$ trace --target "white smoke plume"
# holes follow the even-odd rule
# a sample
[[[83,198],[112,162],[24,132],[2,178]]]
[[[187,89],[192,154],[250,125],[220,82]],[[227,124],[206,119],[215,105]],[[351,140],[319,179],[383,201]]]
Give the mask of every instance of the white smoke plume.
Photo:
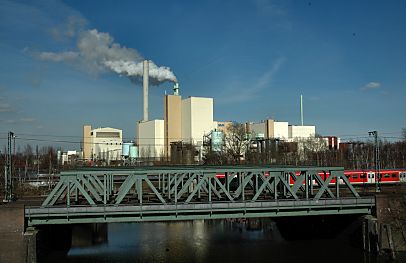
[[[47,60],[55,62],[68,62],[77,60],[79,54],[76,52],[69,51],[67,52],[62,52],[58,53],[50,52],[42,52],[37,55],[41,60]]]
[[[134,49],[124,47],[117,43],[115,43],[113,38],[107,33],[99,32],[95,29],[81,32],[78,38],[76,51],[58,52],[37,52],[35,55],[38,59],[56,62],[63,62],[79,66],[93,73],[103,72],[107,70],[126,76],[132,81],[137,82],[142,82],[143,70],[143,57]],[[149,76],[151,85],[158,85],[166,81],[177,82],[176,77],[169,67],[158,67],[154,62],[150,61],[149,66]]]
[[[133,81],[140,82],[143,75],[143,62],[138,62],[119,60],[121,61],[106,61],[105,65],[112,70],[117,73],[129,77]],[[153,86],[163,82],[168,81],[177,82],[176,77],[169,67],[165,67],[163,66],[159,67],[153,62],[149,60],[149,72],[150,82]]]

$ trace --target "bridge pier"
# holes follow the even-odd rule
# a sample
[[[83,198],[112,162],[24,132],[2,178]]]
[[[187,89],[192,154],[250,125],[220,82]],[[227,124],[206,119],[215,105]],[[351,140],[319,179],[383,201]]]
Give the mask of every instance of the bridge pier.
[[[380,240],[379,235],[380,232],[378,230],[379,227],[377,218],[374,217],[370,215],[368,215],[363,217],[362,222],[363,247],[364,250],[369,253],[378,254],[380,253],[380,249],[379,240]]]
[[[16,263],[37,263],[37,258],[36,248],[37,242],[37,232],[35,228],[29,228],[25,232],[24,205],[14,203],[14,204],[1,205],[0,208],[0,261],[5,263],[9,262]]]
[[[37,236],[38,230],[33,227],[28,227],[24,233],[24,241],[27,249],[26,250],[26,263],[36,263],[37,261]]]
[[[391,225],[379,221],[378,218],[369,215],[363,217],[362,222],[363,249],[367,252],[373,254],[382,255],[387,254],[392,260],[396,260],[396,253],[395,244],[392,233]]]
[[[406,232],[405,228],[406,216],[405,209],[406,211],[406,199],[404,194],[399,185],[399,192],[383,192],[376,194],[376,227],[377,231],[376,235],[379,241],[379,251],[381,254],[386,253],[394,260],[396,256],[396,252],[406,252]]]

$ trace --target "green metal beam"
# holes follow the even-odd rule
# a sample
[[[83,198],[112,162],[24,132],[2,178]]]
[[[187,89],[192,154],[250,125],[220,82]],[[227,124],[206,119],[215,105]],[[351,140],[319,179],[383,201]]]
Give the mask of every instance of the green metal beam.
[[[328,176],[327,178],[324,182],[324,184],[323,184],[314,198],[316,200],[320,199],[320,198],[323,194],[328,188],[330,183],[334,177],[335,176],[330,174],[329,178]],[[330,190],[331,196],[332,194]]]
[[[43,202],[41,206],[44,207],[49,205],[51,201],[55,196],[56,194],[59,198],[59,194],[58,196],[57,193],[62,187],[64,183],[64,180],[61,179],[55,186],[51,192],[46,198]]]
[[[133,185],[134,185],[137,179],[135,174],[132,174],[127,177],[124,182],[121,186],[117,195],[115,202],[117,204],[121,203],[121,202],[128,193]]]
[[[254,196],[251,201],[256,201],[260,195],[261,195],[264,190],[265,190],[266,186],[269,186],[269,181],[275,177],[271,176],[268,176],[267,178],[263,178],[265,179],[262,183],[257,192]]]
[[[233,202],[234,200],[230,194],[225,188],[223,184],[221,183],[217,177],[214,177],[214,179],[217,183],[217,184],[225,195],[226,195],[229,200],[229,201]]]
[[[83,195],[90,205],[95,205],[95,203],[92,198],[91,198],[87,192],[81,185],[79,181],[75,180],[72,183],[76,186],[80,193]],[[68,184],[70,183],[69,181]],[[69,201],[69,198],[68,199]]]
[[[84,176],[85,175],[78,175],[78,180],[81,181],[88,191],[90,191],[90,192],[97,201],[101,202],[102,200],[102,199],[99,194],[97,190],[94,188],[92,182],[91,184],[89,179],[88,181],[89,178]]]

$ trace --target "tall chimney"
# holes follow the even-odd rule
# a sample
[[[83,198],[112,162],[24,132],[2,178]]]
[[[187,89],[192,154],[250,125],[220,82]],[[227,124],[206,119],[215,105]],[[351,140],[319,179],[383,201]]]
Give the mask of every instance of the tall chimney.
[[[143,63],[143,121],[148,121],[148,97],[149,79],[149,62],[148,60],[144,60]]]

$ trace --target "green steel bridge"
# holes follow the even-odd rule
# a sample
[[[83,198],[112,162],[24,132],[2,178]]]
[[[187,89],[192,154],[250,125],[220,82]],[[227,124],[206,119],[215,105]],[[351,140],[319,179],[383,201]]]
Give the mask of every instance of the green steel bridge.
[[[50,224],[133,222],[209,219],[275,217],[288,216],[321,215],[356,214],[370,214],[375,205],[375,198],[371,196],[360,196],[344,175],[344,170],[340,167],[274,167],[270,166],[240,167],[214,167],[192,166],[190,167],[138,167],[122,169],[87,169],[62,172],[59,181],[40,206],[25,206],[25,215],[27,226],[34,226]]]

